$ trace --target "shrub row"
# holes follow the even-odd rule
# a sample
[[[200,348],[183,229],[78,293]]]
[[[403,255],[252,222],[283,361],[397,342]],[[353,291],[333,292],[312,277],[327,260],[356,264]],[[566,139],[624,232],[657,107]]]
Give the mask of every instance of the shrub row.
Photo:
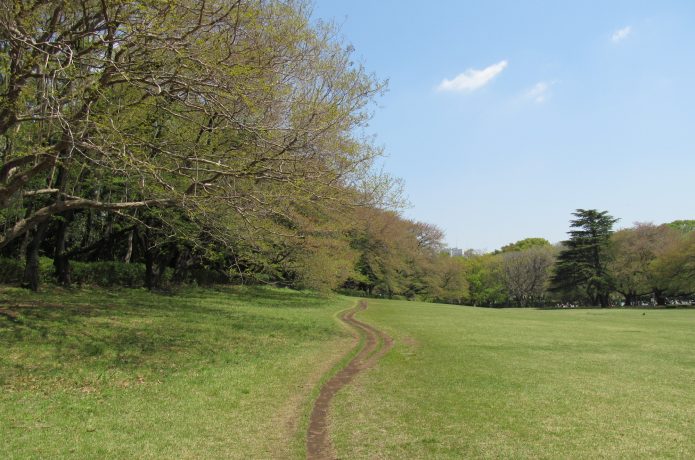
[[[144,286],[145,272],[145,264],[108,261],[86,262],[70,261],[71,282],[75,285],[86,285],[106,287],[128,287],[135,288]],[[203,268],[196,268],[188,271],[185,281],[186,284],[204,285],[223,284],[229,282],[229,277],[220,272]],[[0,257],[0,284],[19,284],[22,280],[24,269],[24,261],[8,258]],[[43,283],[55,283],[53,260],[42,256],[40,260],[40,276]],[[168,268],[160,281],[161,285],[165,286],[171,283],[173,271]]]

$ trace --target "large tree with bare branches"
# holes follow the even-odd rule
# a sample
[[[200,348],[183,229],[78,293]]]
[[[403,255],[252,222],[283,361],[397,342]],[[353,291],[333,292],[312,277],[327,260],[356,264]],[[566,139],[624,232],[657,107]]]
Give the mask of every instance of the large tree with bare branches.
[[[306,204],[313,206],[370,200],[384,190],[384,182],[369,176],[372,159],[379,153],[358,131],[368,118],[367,105],[383,86],[350,60],[350,50],[334,40],[331,26],[311,24],[305,3],[257,0],[222,1],[164,0],[85,0],[15,1],[0,4],[0,248],[32,231],[40,239],[42,227],[54,216],[91,209],[124,213],[141,208],[176,207],[191,220],[203,222],[206,231],[226,232],[225,219],[270,229],[292,229],[290,209]]]

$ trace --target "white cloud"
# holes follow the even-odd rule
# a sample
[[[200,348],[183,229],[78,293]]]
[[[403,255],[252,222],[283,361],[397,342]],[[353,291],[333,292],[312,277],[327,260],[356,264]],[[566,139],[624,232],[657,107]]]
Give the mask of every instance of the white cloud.
[[[554,82],[548,82],[543,81],[536,83],[533,87],[526,91],[525,96],[526,98],[530,99],[539,104],[545,102],[548,98],[550,96],[549,91]]]
[[[508,61],[504,60],[500,62],[489,66],[481,70],[475,69],[469,69],[453,78],[452,80],[444,79],[437,87],[437,91],[448,91],[457,92],[474,91],[482,87],[491,81],[496,76],[502,72],[508,66]]]
[[[618,43],[626,39],[630,34],[632,30],[631,26],[627,26],[625,27],[617,30],[612,33],[611,39],[613,43]]]

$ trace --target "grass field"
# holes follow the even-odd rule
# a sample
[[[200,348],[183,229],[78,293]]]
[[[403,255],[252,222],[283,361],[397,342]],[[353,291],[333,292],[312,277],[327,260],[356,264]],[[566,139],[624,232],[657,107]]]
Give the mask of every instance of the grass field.
[[[99,291],[52,291],[35,295],[14,288],[0,288],[0,307],[17,304],[25,306],[10,309],[17,317],[0,316],[0,458],[302,458],[304,454],[305,426],[313,392],[319,380],[341,354],[353,345],[353,338],[333,319],[336,312],[352,305],[355,300],[338,297],[326,298],[306,293],[275,289],[190,290],[175,296],[155,295],[139,290]],[[39,308],[25,307],[40,304]]]
[[[183,291],[174,297],[137,290],[99,291],[86,290],[50,291],[38,294],[5,287],[0,289],[0,386],[0,458],[305,458],[305,429],[312,400],[331,367],[354,345],[354,338],[334,320],[337,312],[353,305],[356,300],[276,289],[240,288]],[[642,458],[695,456],[695,310],[585,310],[483,309],[408,302],[369,300],[369,308],[357,316],[392,335],[396,346],[372,368],[360,374],[336,396],[331,414],[332,435],[339,458]]]
[[[394,348],[375,368],[358,376],[355,382],[337,396],[333,415],[333,435],[340,458],[693,458],[695,454],[695,310],[585,310],[483,309],[405,302],[370,300],[370,308],[358,316],[389,333],[397,340]]]

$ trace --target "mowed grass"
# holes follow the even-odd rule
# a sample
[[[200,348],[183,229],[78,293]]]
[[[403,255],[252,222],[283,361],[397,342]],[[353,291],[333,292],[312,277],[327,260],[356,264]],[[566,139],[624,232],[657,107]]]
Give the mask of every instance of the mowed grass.
[[[353,343],[353,337],[335,321],[334,313],[351,306],[355,300],[277,289],[242,288],[215,290],[192,290],[173,295],[151,294],[141,290],[98,291],[86,290],[62,291],[54,290],[34,295],[18,289],[4,287],[0,289],[0,308],[9,309],[0,319],[0,458],[302,458],[305,454],[304,438],[309,406],[318,381]]]
[[[394,348],[376,367],[361,375],[338,395],[332,412],[332,428],[339,458],[695,458],[695,310],[596,310],[482,309],[407,302],[369,300],[369,309],[357,316],[390,333],[397,340]]]

